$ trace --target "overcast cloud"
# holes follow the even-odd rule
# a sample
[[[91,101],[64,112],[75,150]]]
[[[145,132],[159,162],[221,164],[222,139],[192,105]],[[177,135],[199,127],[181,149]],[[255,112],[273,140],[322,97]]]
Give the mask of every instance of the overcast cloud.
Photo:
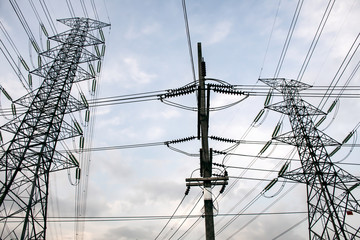
[[[99,82],[98,97],[107,97],[179,88],[193,81],[181,0],[104,0],[94,0],[101,21],[111,22],[111,29],[105,29],[106,51]],[[207,65],[207,77],[219,79],[235,85],[251,85],[264,86],[257,78],[273,78],[279,60],[296,6],[297,1],[279,0],[264,1],[210,0],[186,1],[194,60],[196,64],[196,42],[202,42],[203,55]],[[185,178],[199,176],[199,159],[171,150],[164,145],[150,147],[92,152],[88,170],[82,169],[83,177],[88,177],[88,187],[84,186],[82,190],[87,202],[86,217],[143,217],[171,216],[179,204],[186,190]],[[216,156],[214,162],[245,168],[251,164],[253,168],[269,169],[276,172],[249,171],[244,173],[242,169],[228,168],[229,175],[245,179],[230,178],[228,189],[234,183],[233,187],[214,202],[219,214],[242,214],[219,235],[216,239],[226,239],[239,230],[231,239],[272,239],[307,217],[305,213],[268,215],[262,215],[252,221],[254,216],[247,213],[258,213],[273,204],[266,212],[307,212],[305,186],[297,185],[292,191],[293,183],[277,183],[266,196],[261,197],[248,208],[244,209],[264,188],[270,181],[245,180],[247,178],[274,179],[284,162],[273,160],[234,156]],[[105,147],[168,141],[197,135],[197,112],[176,108],[157,101],[97,107],[92,147]],[[337,1],[302,79],[305,83],[321,86],[329,85],[359,32],[360,1]],[[166,223],[167,219],[128,220],[87,222],[81,226],[85,230],[76,236],[73,222],[49,223],[48,239],[124,240],[143,239],[154,239]],[[296,79],[298,75],[326,6],[326,0],[305,1],[280,72],[279,77]],[[209,135],[241,140],[253,122],[254,118],[264,106],[265,96],[248,98],[231,108],[211,113]],[[50,190],[49,217],[75,217],[76,189],[69,183],[75,179],[75,170],[52,173],[50,180]],[[360,121],[360,102],[355,99],[343,99],[336,114],[332,113],[319,128],[323,129],[329,125],[325,132],[340,142]],[[37,59],[9,2],[0,0],[0,19],[21,53],[33,70],[37,64]],[[190,216],[179,229],[185,218],[173,219],[158,239],[177,239],[189,230],[184,239],[204,239],[204,222],[202,218],[191,228],[198,218]],[[245,140],[268,142],[281,114],[269,111],[247,134]],[[16,99],[25,93],[5,58],[1,55],[0,84]],[[187,215],[195,205],[191,215],[202,215],[202,199],[196,204],[203,190],[193,186],[175,215]],[[26,1],[17,1],[37,40],[46,43],[34,14]],[[70,17],[66,1],[46,1],[53,20]],[[308,239],[307,220],[278,239]],[[263,155],[284,158],[292,151],[291,146],[273,145]],[[240,144],[232,153],[256,155],[264,144]],[[221,106],[240,99],[213,93],[211,106]],[[194,141],[173,146],[191,154],[198,154],[200,142]],[[177,103],[196,106],[196,94],[169,99]],[[338,84],[343,86],[360,57],[358,52]],[[222,228],[233,216],[216,216],[215,221],[216,232]],[[359,150],[355,148],[345,162],[358,162]],[[337,161],[345,157],[351,148],[344,148],[332,158]],[[217,150],[227,149],[228,144],[210,141],[211,147]],[[348,167],[341,165],[354,175],[359,176],[359,167]],[[90,1],[84,0],[90,17],[95,18]],[[79,3],[73,3],[76,15],[84,16]],[[349,85],[358,86],[360,81],[358,72]],[[290,131],[287,117],[285,117],[282,132]],[[79,139],[66,143],[72,148],[77,148]],[[10,107],[9,102],[1,95],[2,107]],[[307,98],[316,107],[321,98]],[[58,33],[68,29],[57,22]],[[81,86],[87,94],[90,84],[86,83]],[[213,189],[214,199],[218,194],[220,186]],[[1,32],[0,39],[10,47]],[[324,107],[325,112],[331,104],[332,99]],[[73,95],[79,97],[78,91],[74,88]],[[274,99],[274,103],[283,100],[279,97]],[[298,163],[293,162],[291,168],[296,168]],[[44,25],[51,31],[44,17]]]

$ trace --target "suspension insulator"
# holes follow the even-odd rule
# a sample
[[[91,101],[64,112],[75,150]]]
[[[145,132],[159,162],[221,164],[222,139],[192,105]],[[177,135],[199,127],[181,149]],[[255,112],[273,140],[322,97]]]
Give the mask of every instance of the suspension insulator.
[[[105,41],[104,33],[103,33],[102,29],[99,29],[99,31],[100,37],[103,42]]]
[[[40,54],[38,57],[38,67],[41,67],[42,65],[42,60]]]
[[[213,150],[213,152],[217,154],[225,155],[228,153],[224,151]]]
[[[80,149],[84,149],[84,138],[85,137],[81,136],[79,142],[79,147]]]
[[[271,140],[267,142],[264,147],[260,150],[259,155],[263,154],[269,147],[271,145],[272,141]]]
[[[215,89],[211,89],[215,92],[226,94],[237,95],[243,95],[246,94],[242,91],[235,90],[231,89],[223,88],[213,88]]]
[[[36,40],[31,40],[31,42],[36,52],[39,53],[40,51],[40,50],[36,42],[34,41]]]
[[[222,187],[219,192],[221,194],[225,191],[226,185],[224,185],[226,184],[222,185]]]
[[[267,106],[269,104],[272,97],[272,91],[271,90],[269,91],[264,103],[264,106]]]
[[[253,121],[255,123],[257,123],[260,119],[264,113],[265,111],[263,108],[257,115]]]
[[[167,98],[179,96],[184,95],[190,94],[194,92],[195,92],[196,89],[194,85],[189,86],[175,89],[171,89],[168,93],[164,94],[164,97]]]
[[[354,131],[351,131],[345,138],[342,142],[342,144],[347,143],[353,135],[354,133]]]
[[[100,57],[100,51],[98,45],[96,45],[94,46],[95,50],[97,56]]]
[[[48,33],[44,25],[42,24],[41,23],[41,28],[43,32],[46,37],[49,37]]]
[[[88,102],[84,94],[82,93],[80,93],[81,98],[84,104],[87,108],[89,107]]]
[[[276,177],[275,179],[274,179],[264,188],[264,192],[268,191],[269,189],[275,185],[278,180]]]
[[[69,158],[74,165],[78,167],[79,165],[78,161],[77,160],[74,155],[70,152],[68,154]]]
[[[104,57],[105,52],[106,48],[105,44],[103,44],[102,47],[101,53],[101,57]]]
[[[87,109],[85,113],[85,122],[89,122],[90,118],[90,110]]]
[[[337,152],[340,150],[341,146],[339,146],[335,148],[329,155],[329,157],[331,157]]]
[[[289,166],[289,163],[285,163],[281,169],[280,170],[278,174],[279,177],[283,175],[285,173]]]
[[[232,143],[234,143],[239,142],[237,140],[224,138],[219,137],[215,136],[210,136],[209,138],[213,140],[225,142]]]
[[[214,166],[216,166],[220,167],[225,168],[225,165],[223,164],[217,163],[213,163]],[[215,150],[212,152],[216,153],[216,150]]]
[[[92,76],[93,76],[97,75],[95,73],[94,66],[91,64],[89,64],[89,68]]]
[[[79,180],[81,176],[81,169],[80,168],[76,168],[76,179],[78,179]]]
[[[49,52],[51,45],[50,44],[50,40],[47,40],[47,49]]]
[[[29,72],[28,77],[28,83],[31,88],[32,86],[32,76]]]
[[[101,69],[101,60],[99,60],[97,64],[97,72],[100,73]]]
[[[315,125],[316,129],[317,128],[322,124],[320,123],[323,123],[326,118],[326,115],[322,117]]]
[[[92,88],[91,89],[93,93],[96,91],[96,87],[97,83],[96,84],[96,79],[94,78],[92,82]]]
[[[185,195],[188,195],[190,190],[190,186],[187,186],[187,188],[185,192]]]
[[[5,95],[8,100],[12,101],[12,99],[5,89],[3,88],[2,87],[2,91],[4,95]]]
[[[12,103],[11,106],[13,116],[16,116],[16,107],[14,103]]]
[[[169,144],[179,143],[183,142],[190,141],[196,138],[195,136],[190,136],[192,137],[188,137],[174,140],[167,142]]]
[[[19,57],[20,61],[25,69],[27,70],[25,71],[29,71],[30,70],[27,64],[23,58],[21,57]]]
[[[333,110],[336,105],[338,101],[339,100],[334,100],[334,102],[332,104],[329,108],[327,112],[328,113],[329,113]]]
[[[280,121],[276,126],[272,134],[272,138],[275,138],[278,134],[280,130],[282,124]]]
[[[82,135],[83,133],[83,132],[78,122],[75,120],[74,123],[74,125],[78,133]]]

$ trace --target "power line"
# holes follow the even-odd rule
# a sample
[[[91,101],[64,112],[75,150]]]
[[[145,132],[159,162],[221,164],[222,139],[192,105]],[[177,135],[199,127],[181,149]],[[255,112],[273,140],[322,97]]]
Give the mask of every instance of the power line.
[[[301,81],[304,74],[307,68],[311,58],[313,54],[321,35],[324,28],[326,24],[334,5],[335,1],[336,0],[330,0],[323,15],[315,34],[309,49],[302,65],[299,73],[296,80]]]
[[[182,0],[182,4],[184,19],[186,32],[188,48],[189,52],[191,65],[193,78],[194,82],[196,81],[195,71],[194,60],[192,50],[191,40],[189,26],[187,13],[186,6],[186,1],[184,0]]]
[[[272,239],[273,240],[277,239],[287,233],[295,228],[307,220],[307,217],[304,218],[292,226],[290,227],[286,230]]]
[[[175,214],[179,208],[181,204],[182,204],[184,200],[187,195],[186,192],[185,194],[180,202],[171,216],[167,222],[155,238],[155,240],[158,239],[158,238],[167,226],[172,219],[174,218]]]
[[[204,215],[193,215],[160,215],[138,216],[112,216],[92,217],[90,216],[78,218],[74,217],[54,217],[48,216],[48,222],[106,222],[113,222],[136,221],[149,221],[160,220],[175,219],[198,218]],[[289,215],[306,214],[306,211],[286,211],[282,212],[264,212],[242,213],[243,214],[236,213],[218,214],[215,216],[227,217],[240,216],[264,216],[269,215],[267,216],[276,215]],[[10,222],[17,222],[16,220]]]
[[[274,77],[278,77],[279,74],[281,69],[291,40],[296,26],[299,15],[301,11],[304,0],[299,0],[296,7],[291,23],[284,45],[282,50],[281,55],[276,68],[274,75]]]

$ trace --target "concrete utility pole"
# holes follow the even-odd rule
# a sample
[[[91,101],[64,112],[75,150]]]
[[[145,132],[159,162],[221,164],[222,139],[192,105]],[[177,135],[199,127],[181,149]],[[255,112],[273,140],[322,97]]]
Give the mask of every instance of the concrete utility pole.
[[[212,186],[216,185],[220,185],[224,186],[228,184],[228,176],[212,177],[212,150],[209,146],[208,140],[209,138],[208,134],[209,124],[210,100],[210,92],[211,88],[210,84],[206,84],[206,72],[205,63],[202,56],[201,43],[198,43],[198,63],[199,81],[197,85],[198,91],[198,134],[197,138],[201,140],[200,159],[200,178],[186,178],[186,186],[199,186],[203,187],[204,195],[204,204],[205,232],[206,240],[215,240],[213,207],[212,192]],[[241,92],[231,91],[235,94],[244,94]]]
[[[198,61],[199,83],[199,110],[198,108],[199,116],[199,128],[201,136],[201,144],[202,148],[200,151],[200,158],[202,169],[202,174],[203,178],[209,178],[209,180],[204,180],[204,200],[205,218],[205,222],[206,240],[211,240],[215,239],[214,231],[213,208],[212,194],[211,181],[210,179],[212,175],[212,160],[210,157],[210,153],[208,141],[209,115],[210,91],[205,92],[205,78],[206,74],[205,65],[202,55],[201,43],[198,43]]]

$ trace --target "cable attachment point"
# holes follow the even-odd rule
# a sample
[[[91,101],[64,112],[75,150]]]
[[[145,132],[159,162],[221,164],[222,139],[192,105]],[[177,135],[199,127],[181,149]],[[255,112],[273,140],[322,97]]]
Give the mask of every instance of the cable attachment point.
[[[168,93],[158,96],[162,99],[165,98],[177,97],[178,96],[185,95],[193,93],[197,90],[197,86],[195,84],[191,84],[193,85],[185,86],[180,88],[172,89],[168,90]]]
[[[223,142],[233,143],[237,143],[239,141],[237,140],[225,138],[214,136],[209,136],[210,139]]]
[[[184,138],[183,138],[170,141],[165,142],[166,145],[178,143],[190,141],[195,139],[197,137],[193,136],[188,137]]]
[[[188,195],[190,190],[190,186],[187,186],[185,193],[185,195]]]
[[[228,86],[215,84],[208,84],[209,87],[215,92],[222,93],[222,94],[239,95],[245,95],[247,94],[243,91],[236,90],[232,85]]]
[[[228,152],[216,150],[213,150],[213,151],[215,154],[226,155],[227,153]]]

